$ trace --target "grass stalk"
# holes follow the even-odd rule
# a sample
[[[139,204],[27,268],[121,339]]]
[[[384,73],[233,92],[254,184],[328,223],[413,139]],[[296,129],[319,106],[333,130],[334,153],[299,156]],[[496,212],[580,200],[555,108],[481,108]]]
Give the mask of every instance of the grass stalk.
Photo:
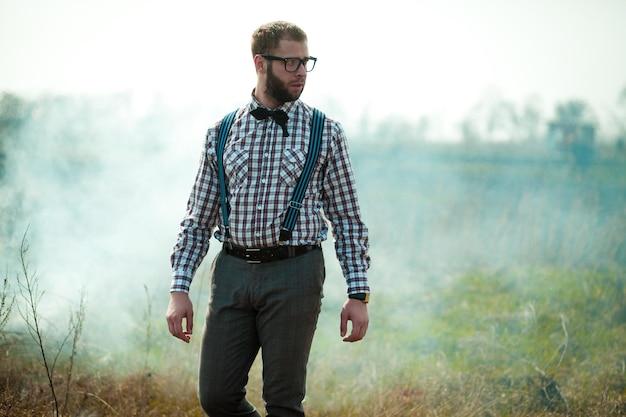
[[[70,389],[79,340],[82,333],[85,316],[85,292],[82,292],[78,310],[74,312],[70,311],[70,317],[67,333],[59,345],[51,361],[49,352],[45,346],[42,325],[41,327],[42,318],[39,311],[39,304],[45,292],[39,289],[39,283],[35,273],[30,273],[27,258],[29,248],[26,231],[23,237],[20,248],[20,262],[22,278],[18,275],[17,280],[20,294],[25,302],[24,310],[19,309],[22,317],[26,324],[28,332],[35,342],[38,349],[45,372],[50,393],[52,397],[53,412],[56,417],[60,416],[60,402],[58,397],[57,388],[54,383],[54,377],[56,366],[65,346],[71,341],[72,348],[70,353],[66,375],[65,397],[63,403],[63,414],[68,410]]]
[[[20,249],[20,263],[23,279],[18,275],[17,281],[18,283],[20,294],[25,301],[26,305],[25,309],[20,311],[22,317],[27,325],[27,329],[30,335],[34,340],[39,350],[52,398],[53,410],[55,416],[59,416],[59,403],[53,380],[53,366],[49,361],[46,349],[44,345],[43,331],[40,324],[40,317],[38,307],[44,292],[39,290],[38,280],[35,273],[31,275],[29,271],[29,265],[27,261],[27,255],[29,248],[27,240],[28,229],[22,239]]]
[[[151,345],[152,333],[151,322],[152,310],[152,306],[148,287],[144,283],[144,288],[146,296],[147,301],[147,305],[145,313],[146,330],[146,334],[144,352],[144,371],[147,372],[148,368],[149,357]]]
[[[72,338],[72,349],[69,357],[69,361],[66,373],[66,385],[64,405],[64,412],[66,411],[69,403],[69,395],[75,361],[78,353],[78,342],[82,333],[85,316],[85,304],[86,294],[84,290],[82,290],[78,310],[74,312],[70,312],[70,317],[68,333]]]
[[[15,300],[15,296],[9,298],[9,291],[10,285],[8,279],[7,273],[3,280],[3,284],[2,289],[0,292],[0,337],[4,336],[3,330],[9,320],[13,305]]]

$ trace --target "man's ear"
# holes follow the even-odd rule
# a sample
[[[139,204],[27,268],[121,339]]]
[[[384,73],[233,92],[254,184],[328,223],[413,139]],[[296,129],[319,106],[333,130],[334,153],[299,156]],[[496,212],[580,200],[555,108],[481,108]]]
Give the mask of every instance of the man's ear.
[[[256,72],[259,73],[265,74],[267,69],[266,64],[266,60],[260,55],[258,54],[254,56],[254,61]]]

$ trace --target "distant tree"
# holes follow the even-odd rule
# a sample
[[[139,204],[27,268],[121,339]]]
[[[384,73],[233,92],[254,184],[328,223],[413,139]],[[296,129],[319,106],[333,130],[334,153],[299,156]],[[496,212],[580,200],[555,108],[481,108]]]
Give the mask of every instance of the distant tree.
[[[520,140],[524,141],[535,142],[541,137],[541,133],[544,122],[544,118],[542,114],[541,105],[539,99],[535,97],[527,99],[517,119],[517,133]]]
[[[543,119],[539,100],[535,98],[528,99],[521,110],[512,102],[506,99],[496,90],[488,90],[483,97],[468,113],[459,125],[463,139],[467,143],[474,143],[481,140],[490,141],[519,141],[536,140],[540,134]]]
[[[489,104],[486,115],[487,119],[486,128],[487,138],[494,140],[511,140],[516,138],[516,127],[519,122],[517,113],[513,103],[504,99],[500,99]]]
[[[20,129],[30,117],[33,109],[32,104],[17,96],[9,93],[3,93],[0,97],[0,179],[4,174],[6,153],[13,142],[17,140],[17,135]]]
[[[468,145],[475,144],[480,142],[481,135],[475,119],[468,117],[464,118],[459,127],[460,127],[463,142]]]
[[[511,126],[516,123],[516,115],[513,104],[504,98],[502,94],[498,89],[491,88],[486,90],[482,97],[470,113],[475,129],[482,139],[488,141],[507,141],[511,139]]]
[[[492,121],[493,117],[490,116],[491,98],[489,97],[484,97],[472,107],[462,120],[459,125],[463,142],[467,144],[475,144],[484,141],[489,140],[489,130],[493,130],[493,126],[488,126],[493,123]]]
[[[0,96],[0,138],[3,138],[19,129],[30,116],[32,112],[32,104],[17,96],[9,93],[2,93]]]
[[[555,110],[555,121],[564,124],[575,125],[589,123],[594,124],[596,120],[594,113],[590,105],[586,102],[582,100],[571,100],[561,103],[557,103]]]
[[[549,128],[548,139],[554,143],[561,151],[572,156],[575,170],[579,174],[584,174],[591,163],[594,151],[595,134],[596,126],[596,119],[591,107],[584,100],[572,100],[561,103],[558,103],[555,108],[555,119],[549,123]]]
[[[616,146],[619,151],[626,149],[626,84],[621,91],[618,97],[617,103],[618,107],[617,113],[613,117],[617,130]]]

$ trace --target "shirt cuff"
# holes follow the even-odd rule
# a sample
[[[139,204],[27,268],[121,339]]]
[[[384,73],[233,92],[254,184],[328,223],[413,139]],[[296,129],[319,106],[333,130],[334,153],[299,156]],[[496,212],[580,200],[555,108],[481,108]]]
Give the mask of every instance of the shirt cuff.
[[[369,287],[367,275],[362,273],[355,273],[353,274],[349,274],[346,279],[348,286],[348,295],[358,293],[370,293],[370,287]]]
[[[173,277],[170,288],[170,292],[180,292],[189,293],[192,280],[191,277],[184,275],[179,274],[175,274]]]

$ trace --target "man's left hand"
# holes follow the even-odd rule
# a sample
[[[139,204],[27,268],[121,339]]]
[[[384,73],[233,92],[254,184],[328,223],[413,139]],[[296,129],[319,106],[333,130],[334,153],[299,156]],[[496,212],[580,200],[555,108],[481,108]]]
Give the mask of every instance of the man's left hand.
[[[354,299],[348,299],[344,304],[341,313],[340,330],[340,334],[344,342],[355,342],[363,339],[367,331],[369,322],[367,304],[360,300]],[[352,321],[352,327],[350,335],[346,337],[348,325],[348,321]]]

